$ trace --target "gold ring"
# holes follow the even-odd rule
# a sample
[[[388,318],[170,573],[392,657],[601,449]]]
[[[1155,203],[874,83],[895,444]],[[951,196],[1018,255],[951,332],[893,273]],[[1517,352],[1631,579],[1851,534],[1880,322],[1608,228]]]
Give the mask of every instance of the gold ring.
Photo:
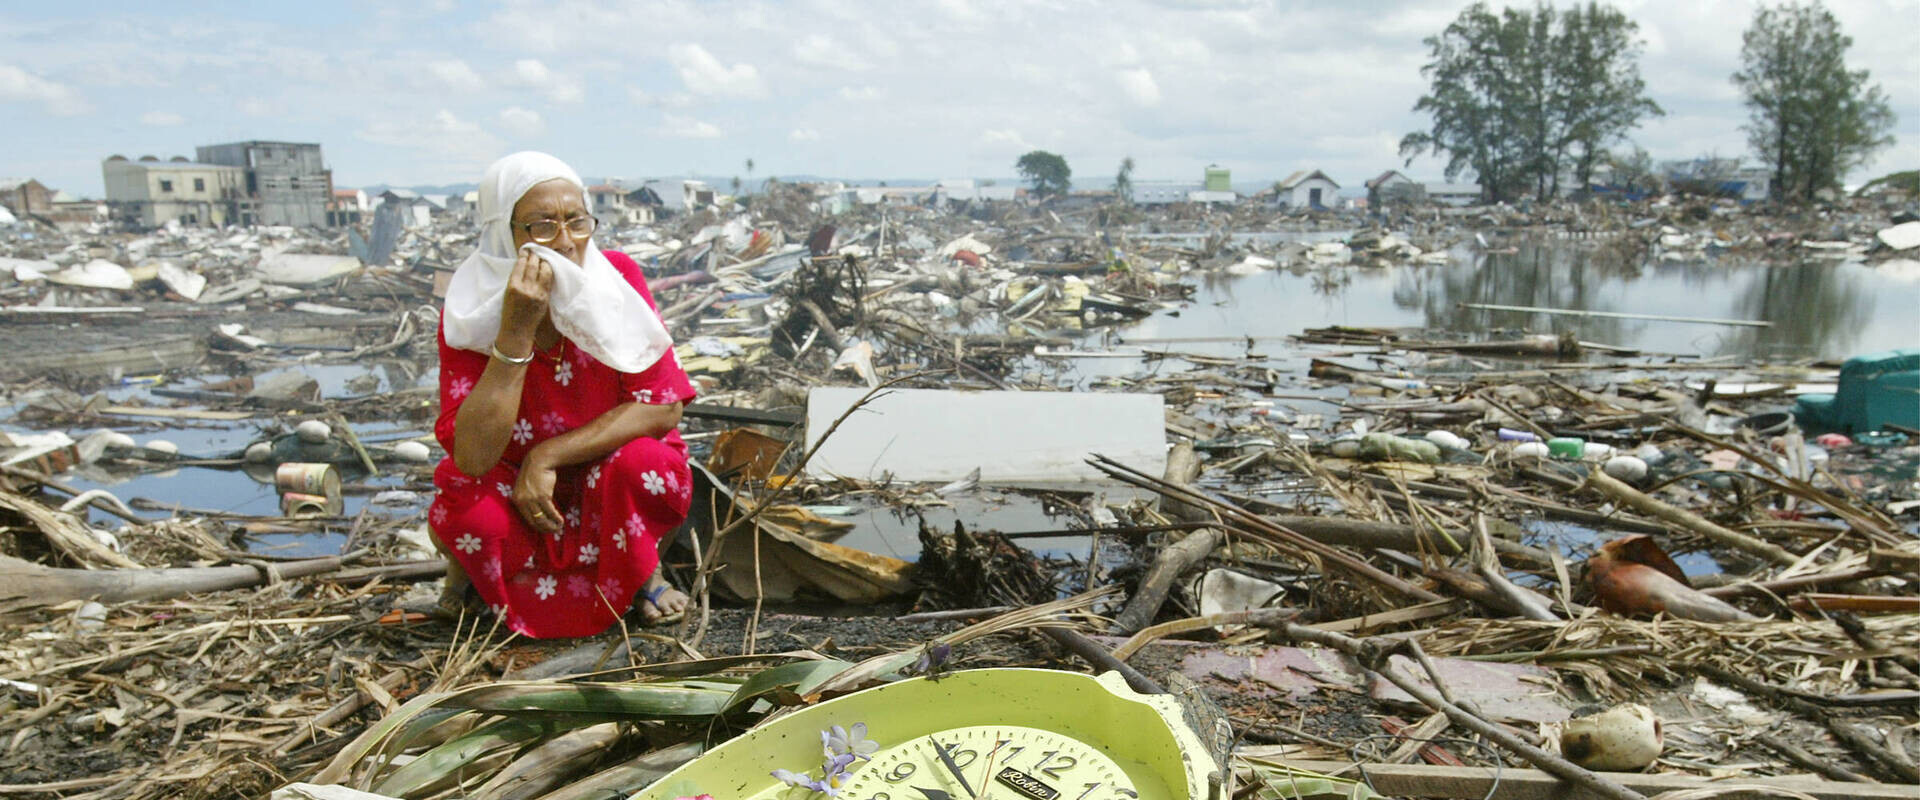
[[[539,519],[543,519],[547,516],[541,511],[537,511],[532,514],[532,518]]]

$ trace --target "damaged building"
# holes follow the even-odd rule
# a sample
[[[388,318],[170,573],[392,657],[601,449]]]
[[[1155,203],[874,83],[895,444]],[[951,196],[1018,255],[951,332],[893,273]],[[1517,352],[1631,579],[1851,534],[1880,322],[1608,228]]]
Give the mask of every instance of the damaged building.
[[[326,227],[332,188],[331,172],[325,167],[320,145],[315,143],[295,143],[258,140],[196,147],[196,157],[201,163],[241,168],[244,173],[245,194],[250,207],[242,213],[242,224],[283,225],[297,227]]]

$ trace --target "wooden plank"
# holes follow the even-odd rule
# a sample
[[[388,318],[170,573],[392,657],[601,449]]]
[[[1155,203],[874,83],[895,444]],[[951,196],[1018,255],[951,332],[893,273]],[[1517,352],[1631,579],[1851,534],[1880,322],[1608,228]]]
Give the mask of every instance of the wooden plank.
[[[1455,613],[1464,609],[1467,604],[1462,600],[1449,598],[1436,601],[1430,601],[1384,612],[1307,625],[1318,630],[1337,632],[1351,632],[1428,619]]]
[[[1920,597],[1903,597],[1870,595],[1820,593],[1807,593],[1794,597],[1790,602],[1790,606],[1797,610],[1810,610],[1814,608],[1830,611],[1848,611],[1871,614],[1920,612]]]
[[[1364,767],[1375,790],[1386,796],[1436,798],[1483,798],[1494,788],[1493,800],[1585,800],[1598,797],[1540,770],[1506,768],[1496,773],[1490,768],[1400,764],[1369,764]],[[1690,775],[1606,772],[1598,774],[1626,788],[1650,796],[1669,791],[1755,785],[1786,788],[1823,800],[1880,800],[1884,798],[1920,798],[1920,786],[1835,782],[1799,776],[1742,778],[1717,781]],[[1357,780],[1357,766],[1348,762],[1280,759],[1281,763],[1295,768]]]
[[[742,424],[761,424],[782,427],[794,427],[805,423],[805,415],[800,413],[694,403],[686,406],[682,412],[685,417],[705,419]]]
[[[258,412],[235,411],[225,411],[152,407],[138,407],[113,405],[97,408],[97,413],[104,415],[166,418],[171,419],[190,419],[220,421],[233,421],[247,419],[257,416]]]

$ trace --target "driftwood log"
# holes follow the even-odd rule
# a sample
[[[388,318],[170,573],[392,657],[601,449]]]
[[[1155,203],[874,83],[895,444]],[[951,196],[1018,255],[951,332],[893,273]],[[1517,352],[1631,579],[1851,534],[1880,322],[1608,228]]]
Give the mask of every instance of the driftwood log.
[[[338,571],[354,556],[336,556],[270,564],[266,562],[219,567],[91,570],[51,568],[0,554],[0,603],[0,614],[8,614],[78,600],[95,600],[106,604],[161,599],[191,594],[257,586],[281,580]]]
[[[1167,597],[1174,582],[1183,574],[1206,559],[1219,544],[1223,536],[1221,529],[1209,527],[1195,530],[1161,551],[1122,612],[1115,618],[1114,627],[1118,632],[1133,633],[1151,624]],[[1179,486],[1189,486],[1200,473],[1201,465],[1191,443],[1181,441],[1168,455],[1165,474],[1166,482]],[[1162,509],[1169,517],[1191,522],[1212,521],[1214,515],[1171,495],[1162,495]]]

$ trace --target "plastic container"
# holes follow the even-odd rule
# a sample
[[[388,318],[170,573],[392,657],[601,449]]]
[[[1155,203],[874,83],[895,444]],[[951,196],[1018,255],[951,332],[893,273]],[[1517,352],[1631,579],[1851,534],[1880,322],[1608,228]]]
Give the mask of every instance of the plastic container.
[[[1547,444],[1536,441],[1529,442],[1521,442],[1513,447],[1512,452],[1515,456],[1525,456],[1545,458],[1551,454]]]
[[[1584,440],[1572,437],[1557,437],[1547,441],[1548,449],[1551,456],[1555,458],[1576,460],[1582,458],[1585,446]]]
[[[1541,439],[1536,435],[1528,431],[1504,428],[1498,428],[1497,437],[1500,441],[1517,442],[1537,442]]]

